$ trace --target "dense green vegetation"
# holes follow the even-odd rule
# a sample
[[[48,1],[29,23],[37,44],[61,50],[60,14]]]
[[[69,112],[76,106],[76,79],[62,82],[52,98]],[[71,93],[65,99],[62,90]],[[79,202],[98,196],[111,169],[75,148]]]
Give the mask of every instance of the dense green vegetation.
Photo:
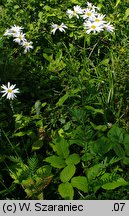
[[[92,29],[88,26],[95,18],[87,23],[82,15],[82,11],[73,14],[71,18],[69,9],[73,11],[74,7],[78,5],[81,9],[88,8],[85,0],[71,0],[67,1],[61,0],[2,0],[0,4],[0,113],[0,199],[87,199],[129,199],[129,79],[129,4],[128,0],[93,0],[90,2],[101,10],[95,9],[98,13],[105,16],[102,25],[97,26],[98,32],[88,32],[87,29]],[[15,25],[23,28],[20,32],[25,33],[26,41],[13,41],[18,38],[11,29]],[[17,96],[15,99],[6,97],[10,94],[12,98],[13,88],[18,88],[19,93],[14,92]],[[106,30],[106,23],[110,23],[112,28]],[[27,43],[32,42],[29,49],[25,44],[27,40]],[[92,30],[97,29],[93,25]],[[7,86],[10,82],[11,87]],[[2,92],[5,90],[6,95]]]

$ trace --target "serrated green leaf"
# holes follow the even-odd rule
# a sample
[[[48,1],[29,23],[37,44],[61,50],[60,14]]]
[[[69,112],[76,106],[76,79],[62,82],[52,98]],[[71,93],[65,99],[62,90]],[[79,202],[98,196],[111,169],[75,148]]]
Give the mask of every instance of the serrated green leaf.
[[[65,161],[67,165],[72,164],[72,165],[75,164],[75,165],[79,163],[80,162],[80,158],[79,154],[74,153],[70,155],[69,156],[66,160],[67,161]]]
[[[82,176],[76,176],[78,177],[74,177],[71,179],[71,183],[73,187],[75,187],[80,190],[86,193],[87,191],[88,193],[88,185],[87,178]]]
[[[62,197],[67,200],[72,200],[74,195],[74,190],[72,186],[69,182],[65,182],[67,183],[61,183],[58,188],[59,193],[61,196]]]
[[[109,130],[108,135],[108,136],[112,142],[118,144],[118,143],[122,143],[123,145],[124,139],[124,130],[123,129],[118,127],[117,125],[113,125],[111,129]]]
[[[104,137],[100,137],[102,138],[95,140],[97,141],[92,141],[91,144],[91,149],[93,153],[103,155],[107,153],[107,152],[111,150],[109,149],[112,149],[112,145],[109,139],[108,138],[103,136]]]
[[[69,165],[65,167],[60,174],[60,178],[62,182],[68,182],[72,177],[75,173],[76,169],[77,168],[73,165]]]
[[[60,137],[59,138],[53,141],[53,143],[56,145],[52,145],[53,150],[61,157],[63,158],[67,158],[69,154],[69,144],[68,143],[64,138]]]
[[[125,186],[129,184],[128,182],[127,182],[122,178],[118,178],[117,181],[112,181],[114,182],[104,184],[102,187],[103,189],[108,190],[112,190],[116,188],[121,186]]]
[[[114,144],[113,148],[116,154],[119,158],[121,158],[125,157],[125,152],[121,145],[119,144]]]
[[[63,168],[67,165],[66,164],[63,158],[62,158],[58,156],[53,156],[55,155],[48,157],[44,160],[47,162],[51,164],[51,166],[55,167],[56,168]]]

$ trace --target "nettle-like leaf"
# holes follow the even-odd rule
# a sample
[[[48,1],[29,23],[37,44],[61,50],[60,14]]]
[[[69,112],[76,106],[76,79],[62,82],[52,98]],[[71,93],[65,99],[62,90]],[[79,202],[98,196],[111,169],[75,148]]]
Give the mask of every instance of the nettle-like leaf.
[[[57,139],[53,141],[54,145],[53,144],[51,145],[54,151],[61,157],[66,159],[68,157],[69,153],[69,144],[68,143],[64,138],[61,137],[57,138]]]
[[[125,133],[123,129],[118,127],[117,125],[113,125],[111,129],[110,129],[108,133],[108,137],[115,145],[116,143],[119,144],[117,143],[122,144],[124,140],[124,133]]]
[[[82,191],[86,193],[87,191],[88,193],[88,182],[86,177],[82,176],[76,176],[78,177],[74,177],[71,179],[71,183],[73,187],[77,188],[77,189]]]
[[[63,183],[61,183],[58,188],[58,191],[61,196],[62,197],[67,200],[72,200],[74,195],[74,190],[71,183],[67,182]]]
[[[123,143],[124,144],[125,135],[125,131],[121,128],[120,129],[117,125],[113,125],[109,132],[108,133],[108,139],[109,137],[111,144],[112,142],[112,147],[114,150],[116,154],[119,158],[124,158],[125,156],[125,151]]]
[[[62,158],[58,156],[54,155],[49,157],[48,157],[44,160],[47,162],[51,164],[51,166],[55,167],[56,168],[64,168],[66,165],[65,160]]]
[[[107,137],[102,136],[101,138],[94,141],[91,141],[91,143],[90,148],[93,153],[103,155],[110,151],[112,149],[112,145],[110,141]]]
[[[75,164],[75,165],[79,163],[80,162],[80,158],[79,154],[74,153],[70,155],[69,156],[65,161],[67,165],[72,164],[72,165]]]
[[[62,182],[68,182],[73,176],[75,174],[76,168],[74,165],[69,165],[65,167],[60,174],[60,178]]]
[[[97,164],[92,167],[89,168],[87,172],[87,177],[89,182],[96,178],[97,177],[98,177],[103,174],[103,173],[105,170],[107,165],[102,163],[98,164]]]

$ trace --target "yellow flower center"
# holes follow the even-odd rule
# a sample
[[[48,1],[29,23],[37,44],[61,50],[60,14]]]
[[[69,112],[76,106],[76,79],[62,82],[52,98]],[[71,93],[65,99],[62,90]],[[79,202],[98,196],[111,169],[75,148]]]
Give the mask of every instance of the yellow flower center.
[[[97,18],[96,17],[95,22],[99,22],[101,21]]]
[[[74,11],[73,10],[73,14],[75,17],[77,13]]]
[[[17,37],[21,40],[22,40],[22,36]]]
[[[12,89],[8,89],[8,93],[12,93],[14,91]]]
[[[27,47],[30,45],[27,43],[24,45]]]
[[[87,12],[86,14],[87,16],[91,16],[91,12]]]
[[[96,26],[94,25],[91,26],[92,29],[96,29]]]

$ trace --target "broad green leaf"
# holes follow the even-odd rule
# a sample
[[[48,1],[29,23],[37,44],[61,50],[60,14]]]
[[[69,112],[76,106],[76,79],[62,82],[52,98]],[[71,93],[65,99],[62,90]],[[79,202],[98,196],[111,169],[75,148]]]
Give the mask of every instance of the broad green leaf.
[[[41,19],[43,15],[43,12],[41,10],[38,14],[38,17]]]
[[[75,174],[76,168],[74,165],[69,165],[65,167],[60,174],[60,178],[62,182],[68,182],[73,176]]]
[[[50,62],[53,60],[53,55],[49,55],[45,53],[43,53],[43,57]]]
[[[67,99],[68,99],[69,95],[69,93],[66,93],[66,94],[62,96],[56,104],[56,106],[62,106]]]
[[[123,129],[118,127],[117,125],[113,125],[111,129],[109,130],[108,135],[108,136],[112,142],[118,144],[118,143],[122,143],[123,145],[124,139],[124,130]]]
[[[122,1],[120,0],[116,0],[116,4],[114,8],[118,6],[118,4]]]
[[[13,136],[20,137],[24,136],[25,134],[26,136],[26,132],[20,132],[13,134]]]
[[[127,182],[122,178],[118,178],[117,180],[110,183],[107,183],[102,186],[103,189],[108,190],[112,190],[116,188],[121,186],[125,186],[129,184],[128,182]]]
[[[102,131],[106,131],[107,130],[107,126],[105,125],[95,125],[94,123],[90,122],[90,123],[95,130]]]
[[[61,62],[62,55],[62,51],[60,50],[56,55],[56,64],[59,64],[60,60]]]
[[[87,191],[88,193],[88,185],[87,178],[82,176],[76,176],[78,177],[73,177],[71,180],[71,182],[72,186],[86,193]]]
[[[123,18],[123,20],[126,20],[128,18],[129,14],[129,8],[127,8],[125,12],[125,14]]]
[[[44,160],[47,162],[51,164],[51,166],[55,167],[56,168],[63,168],[67,165],[66,164],[63,158],[62,158],[58,156],[53,155],[53,156],[48,157]]]
[[[129,157],[124,157],[123,161],[122,161],[125,165],[129,165]]]
[[[125,150],[123,148],[125,133],[123,129],[118,127],[117,125],[113,125],[109,132],[108,133],[108,138],[109,138],[112,145],[112,147],[114,150],[117,156],[121,158],[125,156]]]
[[[63,198],[67,200],[72,200],[74,195],[74,190],[72,186],[69,182],[65,182],[67,183],[61,183],[58,188],[59,193],[61,196]]]
[[[68,143],[64,138],[60,137],[58,138],[52,142],[56,145],[52,145],[53,150],[61,157],[63,158],[67,158],[69,154],[69,144]]]
[[[92,167],[88,169],[87,175],[88,181],[91,181],[97,177],[99,177],[103,172],[104,170],[105,172],[105,168],[104,164],[100,163],[101,164],[97,164]]]
[[[104,114],[104,113],[103,109],[95,109],[94,107],[90,106],[85,106],[86,109],[90,111],[94,112],[94,114],[101,113],[99,114]]]
[[[102,138],[96,140],[96,141],[91,142],[91,148],[92,152],[96,154],[103,155],[107,153],[112,147],[110,140],[106,137],[102,136],[104,137],[100,137]]]
[[[80,158],[79,154],[74,153],[70,155],[69,156],[65,161],[67,165],[69,164],[73,164],[71,165],[75,164],[75,165],[79,163],[80,162]]]
[[[38,150],[43,146],[43,141],[39,139],[37,139],[34,143],[33,141],[32,149],[33,151]]]
[[[121,158],[125,157],[125,152],[121,145],[119,144],[115,144],[113,148],[116,154],[119,158]]]
[[[19,9],[19,5],[14,5],[15,10],[16,9]]]
[[[64,131],[70,130],[69,129],[71,125],[71,122],[70,121],[66,123],[63,127]]]

